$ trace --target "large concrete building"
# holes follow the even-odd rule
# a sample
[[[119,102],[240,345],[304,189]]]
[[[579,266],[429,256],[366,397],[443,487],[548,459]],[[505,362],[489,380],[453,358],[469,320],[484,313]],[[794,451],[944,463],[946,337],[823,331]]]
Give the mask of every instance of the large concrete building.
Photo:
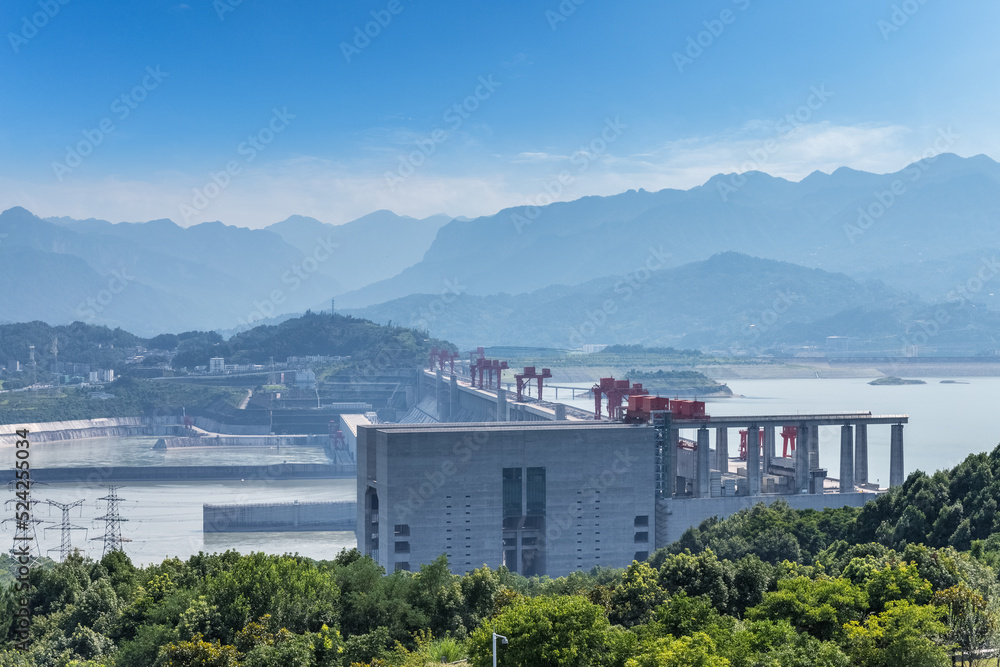
[[[358,462],[358,548],[390,571],[415,569],[445,553],[454,572],[464,573],[483,565],[504,566],[520,573],[558,576],[599,565],[621,567],[679,539],[686,529],[714,516],[724,517],[758,503],[782,499],[799,510],[862,505],[881,490],[868,480],[869,427],[890,427],[890,487],[903,483],[903,428],[908,416],[865,413],[673,417],[663,411],[649,425],[567,418],[566,409],[507,401],[504,390],[492,391],[463,386],[439,374],[424,374],[432,385],[415,418],[496,419],[469,423],[353,424]],[[820,428],[839,432],[839,477],[831,478],[820,463]],[[742,448],[730,447],[729,434],[740,437]],[[780,432],[784,440],[779,451],[776,441]]]
[[[617,566],[646,557],[653,547],[656,479],[655,450],[649,427],[605,423],[537,422],[528,427],[521,423],[491,423],[358,426],[358,547],[389,571],[416,569],[445,553],[454,572],[464,573],[488,563],[492,567],[503,565],[522,574],[562,574],[599,565]]]

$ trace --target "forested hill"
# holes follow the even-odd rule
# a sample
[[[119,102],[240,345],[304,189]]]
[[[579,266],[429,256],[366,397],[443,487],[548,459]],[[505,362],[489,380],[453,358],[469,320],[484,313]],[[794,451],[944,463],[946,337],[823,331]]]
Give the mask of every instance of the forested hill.
[[[52,326],[40,321],[0,325],[0,367],[17,360],[25,367],[29,359],[29,346],[34,345],[37,367],[43,372],[51,368],[53,361],[53,341],[57,341],[59,361],[114,369],[119,373],[126,371],[130,361],[141,362],[135,358],[145,355],[161,360],[172,357],[172,368],[179,369],[207,365],[210,357],[225,357],[228,363],[265,363],[272,359],[283,362],[289,356],[330,356],[349,357],[357,363],[363,364],[391,353],[391,365],[420,367],[427,358],[431,347],[449,345],[444,341],[428,339],[424,332],[390,324],[380,325],[360,318],[307,311],[305,315],[287,320],[277,325],[262,325],[225,339],[216,332],[194,331],[143,338],[122,330],[76,322],[66,326]]]

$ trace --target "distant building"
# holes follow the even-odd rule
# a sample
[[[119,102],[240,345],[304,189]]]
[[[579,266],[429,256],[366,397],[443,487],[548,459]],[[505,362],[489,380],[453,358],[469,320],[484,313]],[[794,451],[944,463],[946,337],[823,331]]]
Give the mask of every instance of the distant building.
[[[225,361],[223,357],[216,357],[210,359],[209,368],[209,372],[213,374],[220,374],[225,372]]]
[[[582,346],[582,351],[585,353],[596,353],[600,352],[607,347],[607,344],[586,344]]]

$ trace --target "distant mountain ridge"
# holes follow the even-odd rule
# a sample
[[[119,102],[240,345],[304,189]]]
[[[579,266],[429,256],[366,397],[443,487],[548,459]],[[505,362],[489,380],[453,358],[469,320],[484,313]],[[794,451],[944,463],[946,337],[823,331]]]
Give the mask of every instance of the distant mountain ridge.
[[[626,341],[653,346],[703,349],[728,355],[848,352],[899,355],[914,347],[923,353],[969,356],[1000,350],[1000,312],[980,312],[972,302],[930,303],[876,281],[861,283],[843,274],[729,252],[682,266],[594,280],[572,286],[553,286],[525,294],[457,295],[447,304],[436,294],[413,295],[374,306],[344,312],[378,322],[421,327],[464,348],[530,343],[564,349],[579,349],[584,345]]]
[[[358,286],[396,274],[420,257],[447,216],[437,216],[421,221],[379,211],[372,225],[348,223],[340,227],[301,217],[274,224],[275,229],[247,229],[210,221],[185,228],[165,219],[141,223],[113,223],[98,219],[40,218],[17,206],[0,214],[0,279],[6,288],[0,298],[0,320],[9,322],[39,319],[58,325],[75,321],[123,327],[141,334],[192,329],[235,329],[280,313],[329,308],[330,299],[351,286]],[[405,250],[385,252],[384,238],[405,238]]]
[[[815,172],[797,183],[758,172],[718,175],[692,190],[631,191],[608,197],[589,197],[539,208],[515,207],[469,221],[453,221],[442,227],[423,259],[397,276],[341,296],[344,306],[363,307],[419,292],[440,293],[445,280],[462,283],[470,295],[527,292],[548,284],[577,284],[595,277],[619,275],[635,268],[654,245],[665,245],[671,267],[702,260],[721,252],[732,251],[851,274],[866,273],[890,282],[894,265],[943,258],[985,248],[1000,248],[1000,165],[985,155],[966,158],[944,153],[890,174],[873,174],[841,167],[830,174]],[[474,253],[475,261],[460,260]]]

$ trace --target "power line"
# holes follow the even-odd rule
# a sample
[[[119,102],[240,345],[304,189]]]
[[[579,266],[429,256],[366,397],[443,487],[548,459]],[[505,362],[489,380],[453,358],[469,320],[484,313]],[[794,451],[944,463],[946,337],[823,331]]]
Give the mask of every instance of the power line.
[[[103,538],[90,538],[94,540],[102,539],[104,543],[102,557],[113,551],[124,551],[123,544],[132,540],[122,537],[121,530],[121,523],[129,520],[120,516],[119,506],[123,499],[116,494],[121,485],[108,485],[109,495],[97,499],[107,501],[107,510],[105,515],[94,519],[100,521],[105,521],[105,532]]]
[[[43,501],[52,506],[59,508],[62,512],[62,519],[59,525],[61,536],[60,547],[48,549],[47,551],[54,551],[58,550],[60,553],[60,561],[64,561],[72,550],[71,541],[71,530],[82,530],[87,531],[86,527],[75,526],[70,523],[69,516],[70,509],[81,506],[85,501],[82,499],[69,503],[62,503],[51,500]],[[57,527],[55,526],[48,526],[45,530]]]

